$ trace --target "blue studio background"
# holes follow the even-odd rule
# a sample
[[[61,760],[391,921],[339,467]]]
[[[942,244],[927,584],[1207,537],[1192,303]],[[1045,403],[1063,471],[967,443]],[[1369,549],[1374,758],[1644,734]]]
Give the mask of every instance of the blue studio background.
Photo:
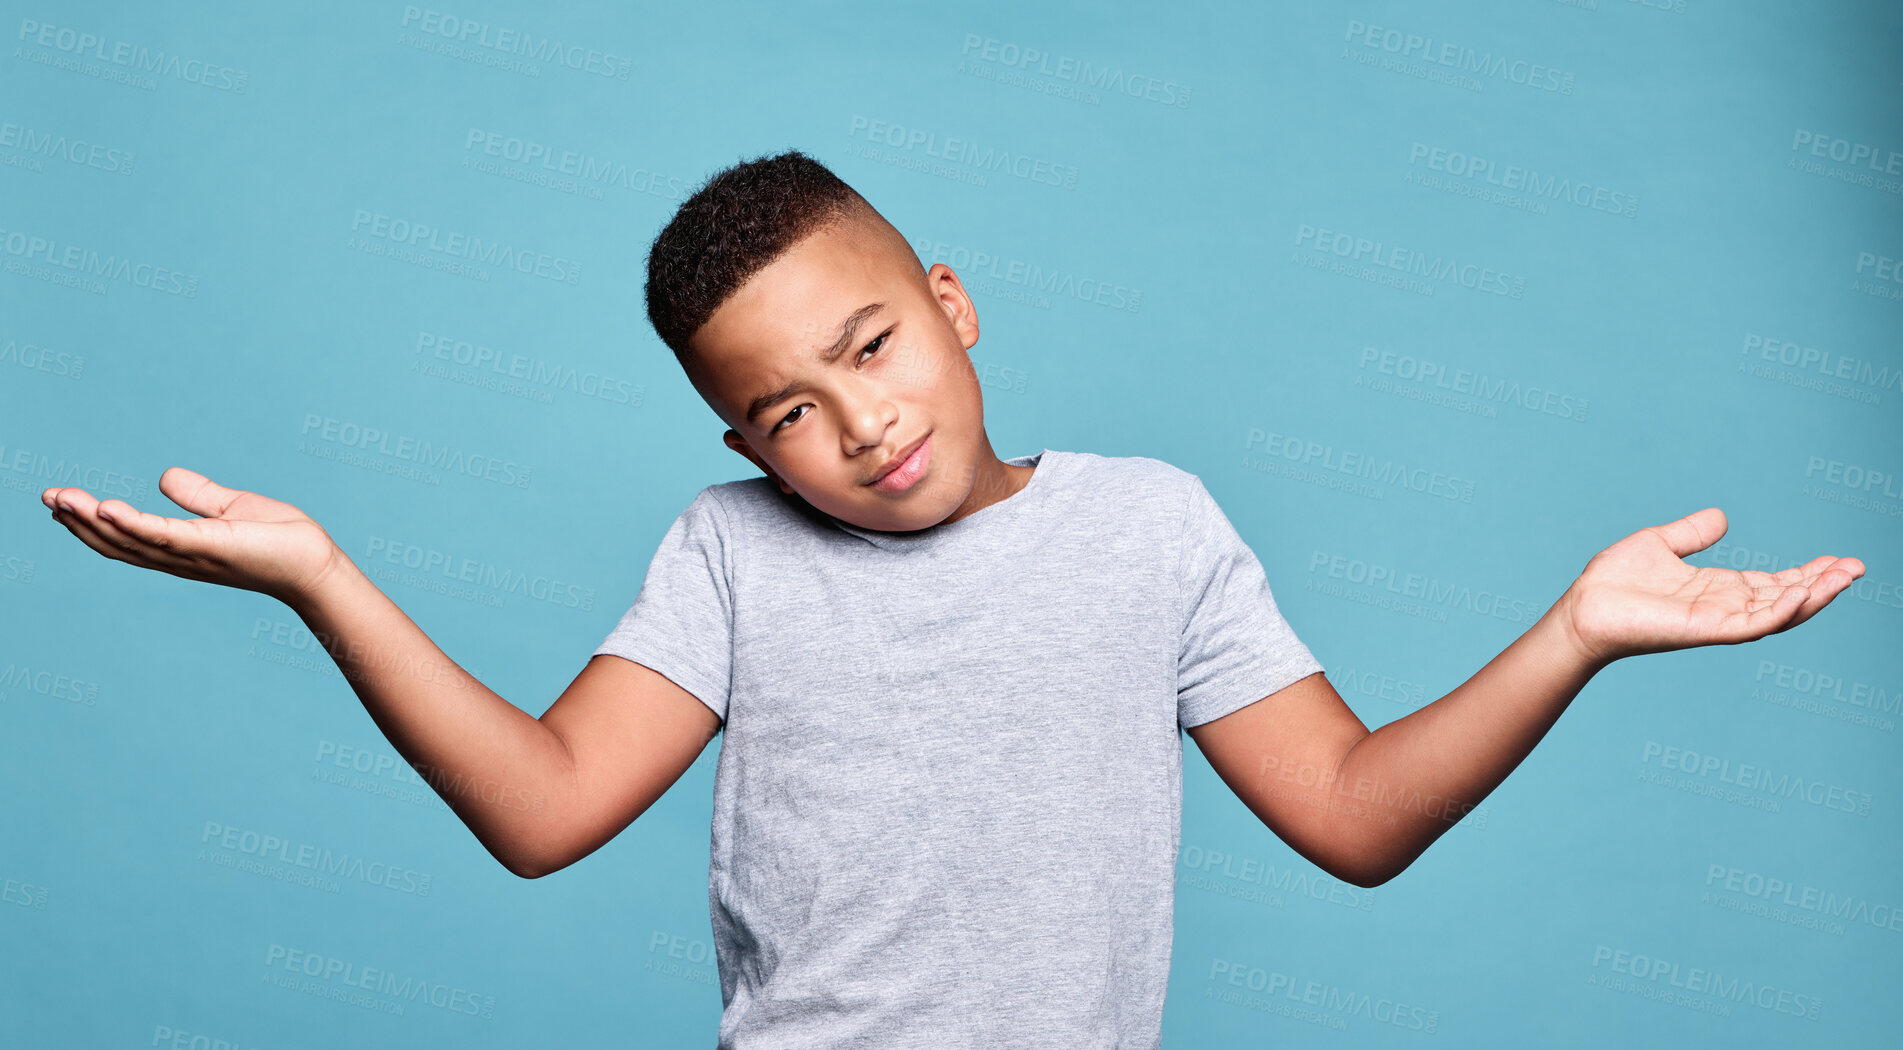
[[[1882,1045],[1895,1037],[1903,940],[1903,710],[1903,480],[1902,12],[1894,4],[1599,0],[1267,5],[542,5],[511,3],[161,6],[7,1],[0,75],[0,740],[0,1045],[198,1047],[707,1045],[720,1014],[705,887],[715,743],[653,809],[596,855],[538,882],[510,876],[395,755],[323,652],[282,604],[105,560],[49,519],[36,494],[62,484],[178,516],[156,481],[173,464],[300,505],[455,659],[532,714],[555,700],[631,601],[662,532],[702,486],[751,474],[644,319],[644,252],[680,200],[718,167],[794,146],[830,165],[974,294],[990,436],[1001,457],[1048,448],[1158,457],[1200,475],[1264,563],[1285,614],[1371,728],[1462,684],[1543,613],[1594,553],[1635,530],[1718,504],[1731,531],[1692,563],[1779,570],[1825,553],[1862,557],[1869,573],[1810,623],[1752,644],[1637,657],[1598,674],[1522,767],[1402,876],[1372,891],[1332,881],[1250,815],[1189,744],[1167,1046]],[[427,991],[406,997],[348,983],[374,968]],[[368,862],[328,874],[296,859],[326,853]],[[504,246],[516,268],[447,246]],[[419,442],[469,465],[418,462]]]

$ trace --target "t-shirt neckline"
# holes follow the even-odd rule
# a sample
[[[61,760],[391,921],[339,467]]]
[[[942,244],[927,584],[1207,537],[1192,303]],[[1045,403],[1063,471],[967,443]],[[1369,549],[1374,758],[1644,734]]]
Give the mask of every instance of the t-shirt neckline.
[[[939,542],[983,529],[1021,513],[1040,500],[1047,485],[1047,477],[1062,456],[1047,448],[1035,453],[1006,458],[1001,462],[1016,466],[1035,466],[1033,473],[1021,490],[957,520],[909,532],[885,532],[862,528],[829,515],[825,516],[839,529],[884,548],[904,548]]]

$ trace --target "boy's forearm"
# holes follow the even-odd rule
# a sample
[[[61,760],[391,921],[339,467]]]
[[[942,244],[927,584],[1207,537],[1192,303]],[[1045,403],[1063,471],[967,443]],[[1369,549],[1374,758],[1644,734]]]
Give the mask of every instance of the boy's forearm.
[[[340,550],[329,573],[308,591],[286,600],[332,657],[383,734],[473,832],[482,845],[513,873],[529,875],[542,869],[539,855],[551,845],[550,822],[574,785],[566,744],[546,724],[505,700],[455,663]]]
[[[1360,869],[1379,882],[1398,874],[1499,785],[1539,742],[1589,679],[1603,667],[1581,651],[1566,621],[1569,592],[1537,622],[1471,678],[1441,698],[1372,732],[1347,750],[1333,781],[1338,797],[1355,803],[1339,807],[1342,831],[1354,841]]]

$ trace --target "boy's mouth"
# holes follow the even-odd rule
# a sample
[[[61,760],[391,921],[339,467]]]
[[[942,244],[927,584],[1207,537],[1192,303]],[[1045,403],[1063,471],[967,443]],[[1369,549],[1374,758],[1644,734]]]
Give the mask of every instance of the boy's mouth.
[[[922,477],[930,460],[930,431],[915,443],[902,450],[898,456],[880,468],[866,484],[881,491],[898,492],[908,489]]]

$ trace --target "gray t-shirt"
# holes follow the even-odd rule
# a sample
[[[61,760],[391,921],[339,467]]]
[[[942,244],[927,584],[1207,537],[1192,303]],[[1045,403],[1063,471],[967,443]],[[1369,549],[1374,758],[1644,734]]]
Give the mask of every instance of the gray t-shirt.
[[[1157,1048],[1169,972],[1181,801],[1182,728],[1224,716],[1323,668],[1280,615],[1261,566],[1196,476],[1157,459],[1047,450],[1005,462],[1037,467],[1022,490],[959,520],[911,533],[873,532],[829,516],[759,477],[707,486],[667,530],[632,606],[598,649],[659,671],[725,718],[714,787],[709,899],[723,1004],[718,1046],[732,1050],[859,1047],[994,1050],[1013,1047]]]

